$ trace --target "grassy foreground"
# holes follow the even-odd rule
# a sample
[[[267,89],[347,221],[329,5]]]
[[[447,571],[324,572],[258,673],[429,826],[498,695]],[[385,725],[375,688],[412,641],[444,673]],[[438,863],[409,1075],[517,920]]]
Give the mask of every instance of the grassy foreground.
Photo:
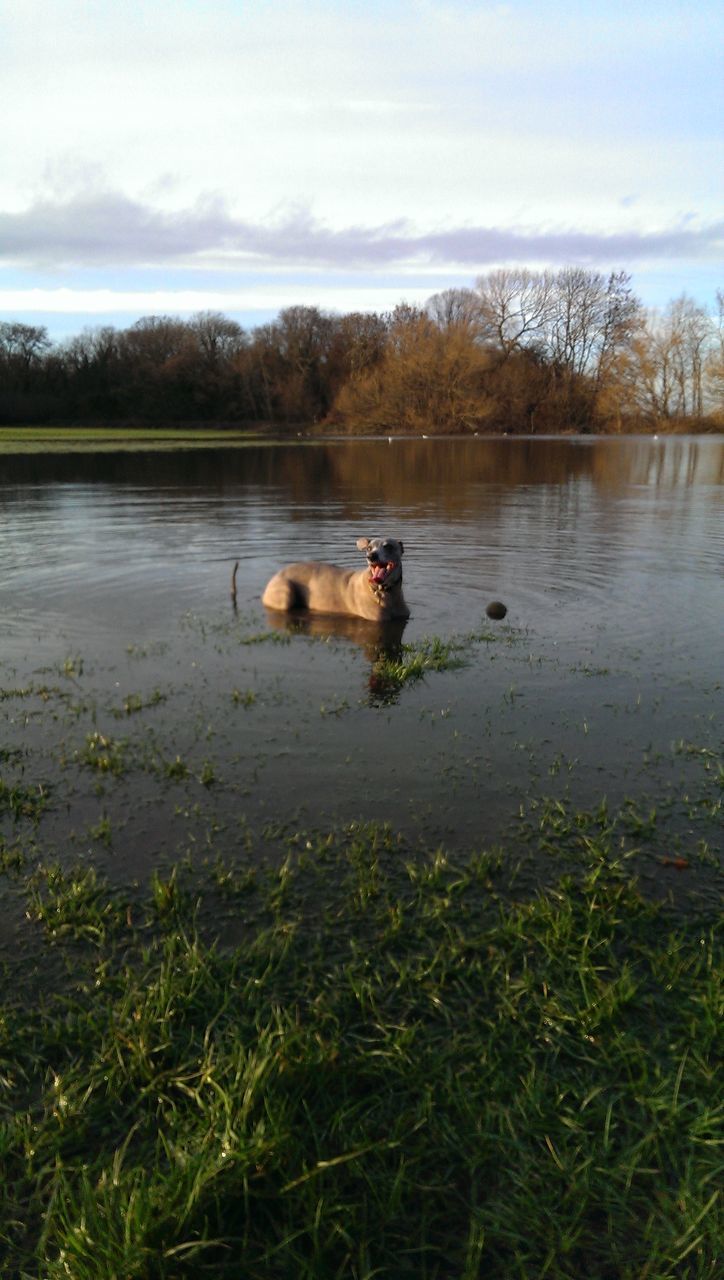
[[[456,866],[442,851],[415,853],[384,828],[352,828],[334,835],[290,839],[282,867],[254,871],[211,860],[201,872],[182,862],[133,899],[110,889],[92,869],[21,871],[23,855],[4,844],[4,863],[33,923],[42,991],[31,1003],[6,972],[0,1026],[0,1250],[3,1276],[111,1280],[201,1277],[493,1278],[532,1277],[715,1277],[722,1222],[717,1196],[722,1110],[714,1079],[722,1048],[721,961],[713,921],[677,919],[642,898],[605,837],[581,842],[579,874],[533,895],[499,855],[479,854]],[[208,940],[232,924],[237,938],[223,947]]]

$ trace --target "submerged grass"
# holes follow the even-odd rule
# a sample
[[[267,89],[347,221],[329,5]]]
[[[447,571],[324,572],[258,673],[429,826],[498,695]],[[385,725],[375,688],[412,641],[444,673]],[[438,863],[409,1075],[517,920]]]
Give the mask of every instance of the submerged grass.
[[[0,818],[9,813],[15,821],[25,818],[37,821],[48,803],[49,787],[41,783],[28,785],[18,782],[7,782],[0,776]]]
[[[437,637],[425,637],[415,644],[408,643],[400,645],[399,652],[380,654],[374,661],[371,674],[371,687],[376,699],[383,701],[393,698],[403,687],[421,680],[431,671],[438,672],[456,669],[465,666],[469,659],[466,655],[468,640],[462,639],[442,640]]]
[[[286,857],[273,871],[228,864],[217,850],[204,876],[185,863],[154,877],[142,902],[126,900],[89,871],[35,873],[28,902],[49,946],[69,961],[66,977],[29,1007],[8,984],[0,1017],[0,1239],[8,1277],[150,1278],[409,1277],[415,1280],[530,1277],[715,1278],[722,1223],[718,1195],[722,1109],[714,1077],[722,1046],[721,953],[714,920],[678,921],[640,895],[604,822],[587,834],[578,875],[523,897],[503,856],[482,853],[457,862],[440,849],[415,853],[384,827],[354,827],[338,834],[286,839]],[[223,949],[201,923],[233,911],[238,942]]]

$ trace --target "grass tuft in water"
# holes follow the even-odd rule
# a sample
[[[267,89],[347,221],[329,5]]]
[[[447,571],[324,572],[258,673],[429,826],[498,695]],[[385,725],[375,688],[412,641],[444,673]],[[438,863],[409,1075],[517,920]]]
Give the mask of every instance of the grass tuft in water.
[[[232,701],[237,705],[247,708],[251,707],[257,700],[257,694],[253,689],[241,690],[234,688],[231,695]]]
[[[111,713],[115,718],[124,718],[162,704],[167,700],[167,695],[157,689],[147,695],[136,693],[131,693],[125,696],[121,708],[112,708]]]
[[[54,941],[70,938],[74,941],[85,941],[100,945],[106,942],[109,932],[117,928],[121,918],[121,909],[94,867],[78,867],[66,872],[57,863],[38,867],[28,881],[28,914],[30,918],[41,923],[48,937]]]
[[[190,774],[190,770],[188,764],[178,755],[172,760],[164,761],[162,765],[162,769],[165,776],[169,779],[175,781],[185,780]]]
[[[415,644],[402,644],[399,655],[382,655],[374,661],[372,673],[375,688],[378,694],[384,691],[392,693],[405,685],[421,680],[431,671],[440,672],[459,668],[466,665],[467,659],[465,655],[467,646],[465,640],[455,639],[445,641],[437,637],[429,637]]]
[[[97,731],[94,731],[86,735],[85,745],[75,753],[75,760],[79,763],[100,773],[106,773],[118,776],[124,773],[126,744],[123,740],[114,739]]]
[[[22,819],[29,819],[37,821],[46,807],[49,797],[49,786],[40,783],[29,785],[18,783],[8,783],[0,776],[0,818],[7,812],[16,822]]]

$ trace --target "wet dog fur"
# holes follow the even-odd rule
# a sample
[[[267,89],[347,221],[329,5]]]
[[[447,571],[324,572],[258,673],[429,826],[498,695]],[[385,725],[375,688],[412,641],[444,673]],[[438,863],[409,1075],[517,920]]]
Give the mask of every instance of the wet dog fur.
[[[390,538],[358,538],[356,545],[366,556],[366,568],[356,571],[317,561],[299,562],[288,565],[273,576],[265,588],[261,601],[268,608],[287,612],[294,609],[307,609],[313,612],[356,616],[377,622],[410,617],[402,591],[402,557],[404,550],[402,541]]]

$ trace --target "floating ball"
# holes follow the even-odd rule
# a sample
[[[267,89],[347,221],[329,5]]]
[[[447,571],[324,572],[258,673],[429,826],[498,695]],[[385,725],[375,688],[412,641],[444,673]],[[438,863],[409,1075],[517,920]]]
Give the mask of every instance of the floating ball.
[[[501,601],[491,601],[486,608],[486,613],[489,618],[497,620],[501,620],[507,615],[507,607]]]

